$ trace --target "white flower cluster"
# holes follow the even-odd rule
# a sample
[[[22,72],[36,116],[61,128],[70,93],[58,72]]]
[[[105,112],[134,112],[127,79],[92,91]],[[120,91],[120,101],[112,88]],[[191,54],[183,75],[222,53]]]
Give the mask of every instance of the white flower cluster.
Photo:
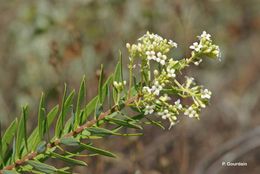
[[[182,108],[182,104],[180,103],[180,99],[176,100],[178,101],[174,101],[176,102],[174,103],[177,109],[181,110]]]
[[[172,41],[173,40],[169,40],[168,43],[169,44],[173,47],[177,48],[178,44],[177,43]]]
[[[190,117],[190,118],[197,117],[198,119],[199,116],[196,110],[191,106],[187,109],[186,110],[184,113],[184,115],[186,115]]]
[[[163,120],[167,119],[170,121],[170,125],[169,129],[170,128],[174,125],[175,125],[176,121],[178,120],[177,116],[179,113],[179,111],[182,111],[183,107],[181,103],[180,104],[180,99],[179,99],[173,103],[175,104],[173,105],[169,104],[166,108],[160,110],[157,114],[162,117]],[[171,99],[167,94],[164,97],[166,98],[167,97],[169,101]]]
[[[170,127],[174,125],[176,123],[177,119],[177,115],[179,115],[179,111],[182,111],[183,107],[179,100],[175,101],[173,105],[169,103],[171,103],[172,98],[166,93],[161,94],[162,90],[164,89],[166,85],[168,85],[170,81],[168,79],[172,77],[173,76],[175,77],[174,71],[170,71],[171,75],[170,76],[165,70],[163,74],[162,72],[159,76],[155,77],[155,79],[151,85],[152,86],[144,86],[142,89],[143,95],[142,104],[144,107],[144,114],[146,115],[150,114],[155,113],[163,119],[168,119],[170,123]],[[156,73],[154,74],[157,74],[157,70]]]
[[[210,99],[211,97],[212,92],[207,89],[203,89],[205,90],[201,90],[201,98],[204,99]]]
[[[163,65],[165,65],[167,60],[166,52],[167,53],[171,50],[169,49],[175,48],[177,47],[177,43],[176,43],[171,40],[167,41],[169,40],[164,39],[160,36],[159,35],[147,32],[145,35],[138,39],[139,43],[137,44],[129,45],[131,44],[127,43],[126,46],[131,54],[131,57],[142,57],[148,60],[148,61],[153,60]]]
[[[143,37],[139,38],[138,43],[133,45],[127,44],[127,47],[130,53],[130,61],[134,62],[136,58],[141,58],[140,70],[141,68],[141,76],[147,78],[142,78],[142,82],[140,84],[141,90],[137,93],[141,94],[141,97],[135,106],[143,111],[144,115],[155,114],[159,116],[163,119],[167,119],[170,123],[170,127],[174,125],[178,120],[179,115],[182,113],[191,118],[198,118],[201,110],[203,108],[207,105],[211,97],[211,93],[208,89],[204,89],[196,84],[193,77],[186,77],[186,81],[182,84],[176,79],[176,73],[188,66],[188,64],[193,62],[195,65],[199,65],[202,60],[202,56],[211,57],[216,57],[220,54],[218,46],[213,44],[211,39],[211,35],[204,31],[199,37],[199,42],[195,42],[190,48],[193,50],[191,58],[187,59],[177,60],[173,58],[168,58],[168,53],[172,48],[176,48],[178,44],[171,40],[167,40],[156,34],[147,32]],[[189,105],[184,105],[185,100],[191,98],[193,102]],[[155,61],[161,66],[150,66],[150,61]],[[150,68],[152,67],[158,67],[156,68]],[[153,77],[151,74],[153,71]]]
[[[147,86],[144,86],[143,88],[143,92],[148,92],[146,93],[153,94],[159,96],[160,92],[163,88],[164,85],[163,84],[159,84],[158,80],[157,82],[156,80],[151,88]]]
[[[220,58],[221,54],[220,51],[219,46],[216,45],[212,43],[211,36],[210,34],[209,34],[205,31],[204,30],[200,36],[198,36],[199,40],[199,42],[194,42],[189,48],[193,50],[193,55],[198,58],[194,61],[194,64],[198,66],[202,61],[201,57],[206,56],[206,57],[215,58],[215,57]]]
[[[176,77],[175,70],[174,68],[167,67],[167,71],[168,75],[167,73],[168,77],[175,78]]]
[[[160,52],[158,52],[155,56],[155,52],[153,51],[146,51],[147,59],[149,60],[153,60],[161,64],[161,65],[165,65],[167,57],[168,56],[164,55]]]
[[[188,48],[195,50],[196,52],[200,52],[203,47],[202,45],[197,42],[194,42],[193,45],[192,45]]]
[[[154,111],[155,106],[154,105],[150,106],[149,105],[145,106],[145,110],[144,108],[145,112],[144,115],[152,114]]]

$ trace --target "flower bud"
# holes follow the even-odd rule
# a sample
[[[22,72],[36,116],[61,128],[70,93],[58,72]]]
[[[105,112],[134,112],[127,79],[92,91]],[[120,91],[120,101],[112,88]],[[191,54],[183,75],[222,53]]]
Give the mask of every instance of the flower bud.
[[[126,43],[126,48],[130,49],[131,45],[128,43]]]

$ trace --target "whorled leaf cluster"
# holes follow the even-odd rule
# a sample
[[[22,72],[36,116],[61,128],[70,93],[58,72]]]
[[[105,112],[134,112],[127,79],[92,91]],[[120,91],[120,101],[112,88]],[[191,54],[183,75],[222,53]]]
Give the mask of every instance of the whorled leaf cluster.
[[[70,164],[68,166],[78,165],[87,166],[86,162],[78,158],[85,156],[103,155],[110,157],[116,157],[113,153],[96,147],[93,143],[93,139],[101,138],[113,135],[116,136],[137,136],[142,135],[141,131],[144,124],[152,124],[163,127],[160,120],[152,116],[152,114],[156,115],[164,119],[168,119],[171,127],[178,121],[182,113],[190,117],[199,118],[199,114],[202,108],[205,108],[208,103],[211,96],[211,92],[202,86],[196,84],[192,77],[182,77],[181,70],[193,63],[198,66],[205,57],[215,58],[220,56],[219,47],[212,42],[210,35],[204,32],[199,37],[199,42],[195,42],[190,48],[193,50],[190,58],[177,59],[170,56],[171,49],[177,48],[177,44],[173,41],[164,39],[160,36],[148,33],[139,39],[137,44],[130,45],[126,45],[129,51],[129,80],[127,83],[123,76],[122,63],[122,58],[121,54],[117,65],[114,72],[104,81],[103,66],[101,68],[98,89],[98,95],[86,104],[86,83],[84,77],[82,81],[76,97],[75,90],[68,92],[66,85],[65,86],[63,98],[60,104],[47,111],[45,104],[45,97],[43,93],[40,101],[38,113],[38,126],[30,133],[27,132],[27,124],[29,115],[27,106],[23,107],[21,116],[13,121],[3,134],[0,134],[0,172],[5,174],[30,172],[31,173],[71,173],[71,167],[58,168],[46,163],[47,159],[52,158],[57,159]]]

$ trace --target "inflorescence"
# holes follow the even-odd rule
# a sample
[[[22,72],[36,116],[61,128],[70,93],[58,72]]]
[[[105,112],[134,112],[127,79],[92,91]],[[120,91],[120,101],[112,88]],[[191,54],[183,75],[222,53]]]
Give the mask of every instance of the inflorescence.
[[[142,96],[136,104],[136,106],[146,115],[154,114],[159,116],[163,119],[169,120],[171,127],[178,122],[181,113],[191,118],[198,118],[202,108],[205,108],[209,102],[212,92],[200,85],[196,85],[194,78],[190,77],[185,77],[185,81],[181,83],[177,75],[184,68],[188,66],[192,63],[198,66],[202,61],[204,57],[215,58],[220,58],[220,47],[212,43],[211,35],[203,31],[203,33],[198,37],[199,41],[192,44],[189,48],[192,50],[190,58],[185,58],[178,60],[170,56],[169,52],[173,49],[177,48],[177,43],[171,40],[167,40],[156,34],[147,32],[145,35],[138,39],[138,43],[130,45],[128,42],[126,45],[130,55],[129,59],[130,61],[129,68],[133,70],[136,66],[134,62],[138,62],[141,74],[141,87],[138,92]]]

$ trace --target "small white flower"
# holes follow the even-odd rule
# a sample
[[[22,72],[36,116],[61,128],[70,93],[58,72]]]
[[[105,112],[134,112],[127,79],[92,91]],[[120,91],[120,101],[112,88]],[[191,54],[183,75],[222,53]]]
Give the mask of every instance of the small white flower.
[[[176,116],[172,116],[172,118],[175,122],[177,119],[177,117]]]
[[[124,79],[123,84],[126,85],[126,81]]]
[[[203,46],[197,42],[194,42],[193,45],[192,45],[188,48],[195,50],[197,52],[199,52]]]
[[[158,113],[158,115],[162,116],[162,119],[166,119],[170,117],[171,115],[167,109],[166,109],[163,111]]]
[[[198,116],[197,115],[197,113],[191,106],[187,109],[186,110],[184,113],[184,115],[186,115],[190,117],[191,118]]]
[[[161,90],[163,89],[162,85],[160,85],[158,81],[155,81],[153,86],[151,88],[151,92],[154,92],[152,93],[158,96],[159,95]]]
[[[148,104],[145,108],[145,112],[144,115],[152,114],[154,111],[154,106],[149,106]]]
[[[199,39],[205,38],[206,40],[210,40],[211,36],[210,34],[209,34],[205,31],[203,31],[201,35],[200,34]]]
[[[163,114],[162,119],[166,120],[165,119],[169,118],[168,114],[164,115]]]
[[[154,59],[152,60],[154,60],[161,64],[161,65],[165,65],[167,57],[168,56],[164,55],[160,52],[158,52],[157,55],[158,56]]]
[[[133,44],[132,47],[132,51],[136,51],[137,49],[137,45]]]
[[[167,101],[171,99],[168,95],[168,94],[165,93],[163,97],[162,95],[159,99],[162,101]]]
[[[202,62],[202,59],[199,60],[193,63],[197,66]]]
[[[194,81],[194,78],[192,77],[186,77],[186,88],[189,88]]]
[[[126,43],[126,48],[130,49],[131,45],[128,43]]]
[[[173,40],[169,40],[168,43],[170,45],[173,47],[177,48],[178,44],[177,43],[172,41]]]
[[[213,54],[215,54],[217,58],[221,61],[221,52],[219,46],[218,46],[215,48],[217,49],[213,51]]]
[[[205,89],[201,91],[201,98],[204,99],[210,99],[211,97],[211,93],[212,95],[211,91],[207,90],[209,89]]]
[[[114,81],[113,84],[116,88],[119,86],[118,82]]]
[[[154,74],[156,77],[159,73],[159,71],[158,70],[154,70]]]
[[[174,103],[177,109],[180,109],[178,110],[182,109],[182,104],[180,103],[180,99],[176,100],[178,101],[174,101],[176,102]]]
[[[155,60],[156,59],[155,52],[153,51],[146,51],[147,59],[150,60]]]
[[[161,52],[158,52],[157,55],[159,58],[163,55],[162,54]]]
[[[161,116],[163,115],[163,112],[158,112],[158,115]]]
[[[160,86],[159,81],[156,80],[154,83],[154,85],[159,86],[159,84]]]
[[[146,92],[150,94],[152,91],[149,87],[145,86],[144,86],[142,90],[142,92],[146,93],[144,92]]]
[[[138,51],[142,52],[140,51],[142,51],[142,47],[141,43],[138,43],[137,47]]]
[[[153,38],[158,41],[164,40],[163,39],[163,38],[157,34],[152,34],[152,38]]]
[[[201,108],[205,108],[207,106],[205,104],[201,103],[200,104]]]
[[[166,55],[162,55],[161,58],[162,60],[166,60],[167,58],[167,56]]]
[[[194,79],[193,77],[187,77],[187,83],[191,83],[195,80]]]
[[[161,101],[157,99],[156,100],[155,102],[158,104],[161,104]]]
[[[160,93],[160,89],[159,89],[154,86],[152,86],[152,90],[155,91],[152,93],[158,96]]]
[[[168,77],[176,78],[174,77],[176,77],[175,70],[176,69],[171,68],[173,69],[167,68],[167,71],[168,75],[167,73]]]
[[[160,60],[160,64],[163,65],[165,65],[165,60]]]

